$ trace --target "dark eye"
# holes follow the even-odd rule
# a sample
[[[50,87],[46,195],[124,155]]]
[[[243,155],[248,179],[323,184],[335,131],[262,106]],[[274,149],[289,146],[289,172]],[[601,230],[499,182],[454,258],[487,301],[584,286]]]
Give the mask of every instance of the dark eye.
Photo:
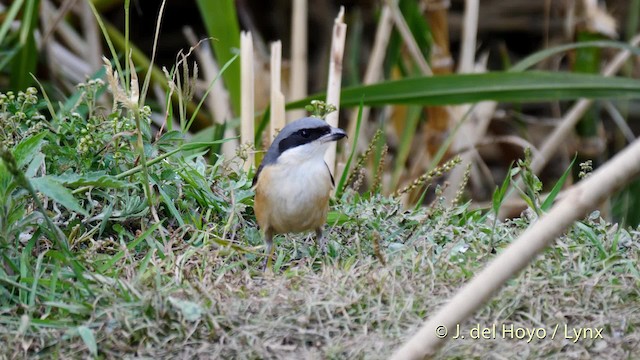
[[[309,131],[305,130],[301,130],[300,133],[300,135],[304,138],[309,138],[310,134]]]

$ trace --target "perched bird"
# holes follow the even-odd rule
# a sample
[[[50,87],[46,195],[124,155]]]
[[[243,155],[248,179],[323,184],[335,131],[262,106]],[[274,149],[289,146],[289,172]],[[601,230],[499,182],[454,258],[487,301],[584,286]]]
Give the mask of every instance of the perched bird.
[[[255,189],[254,209],[258,223],[265,236],[267,259],[264,269],[269,268],[274,249],[273,238],[275,234],[294,233],[316,230],[316,243],[326,252],[322,229],[327,217],[330,194],[334,184],[334,179],[324,159],[324,155],[331,142],[347,137],[345,131],[339,128],[333,127],[321,119],[310,117],[306,117],[291,122],[282,129],[272,143],[256,173],[253,182]]]

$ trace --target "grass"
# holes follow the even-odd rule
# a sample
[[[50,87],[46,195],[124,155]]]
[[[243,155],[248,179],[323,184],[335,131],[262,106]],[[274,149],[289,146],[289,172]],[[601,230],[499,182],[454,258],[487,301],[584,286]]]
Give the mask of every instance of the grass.
[[[47,106],[36,98],[34,89],[3,98],[3,112],[22,114],[7,118],[2,140],[4,162],[0,164],[2,199],[0,290],[0,358],[121,358],[129,356],[157,358],[386,358],[430,315],[534,220],[536,212],[530,209],[522,219],[495,223],[489,210],[469,210],[469,203],[446,207],[436,188],[436,200],[428,206],[405,210],[398,199],[374,193],[356,193],[349,187],[334,201],[328,226],[329,254],[321,256],[309,234],[278,236],[274,275],[260,271],[264,250],[251,208],[252,196],[248,175],[227,168],[222,160],[207,164],[197,147],[182,145],[181,134],[172,131],[153,141],[148,131],[137,131],[130,111],[123,106],[110,113],[98,106],[92,94],[104,90],[100,81],[79,85],[77,107],[48,121],[38,113]],[[567,233],[506,287],[479,313],[459,327],[470,336],[448,342],[441,354],[441,358],[503,357],[633,358],[640,353],[639,271],[638,229],[622,229],[593,214]],[[546,333],[545,339],[505,339],[499,331],[494,339],[470,339],[474,326],[491,328],[493,324]],[[526,177],[524,193],[534,205],[539,199],[537,178]],[[584,338],[574,341],[573,329],[585,328],[602,330],[602,339]],[[147,159],[146,175],[141,172],[138,140],[142,135]],[[151,210],[144,198],[146,180],[157,193]],[[28,183],[39,183],[38,198],[21,189]],[[148,110],[142,110],[139,121],[148,122]],[[35,199],[42,199],[44,211],[37,211]],[[526,161],[520,165],[520,172],[529,172]],[[550,335],[557,324],[560,330],[552,340]],[[524,337],[525,330],[513,334]]]
[[[195,244],[183,240],[180,232],[172,233],[170,242],[164,245],[164,260],[152,253],[129,251],[103,276],[92,281],[91,289],[95,296],[90,301],[77,299],[73,286],[54,294],[46,290],[51,284],[44,285],[33,306],[3,306],[1,340],[5,344],[3,356],[84,357],[90,354],[86,341],[77,332],[79,325],[91,329],[101,358],[119,358],[133,354],[143,357],[302,358],[384,358],[431,313],[493,257],[489,247],[491,226],[461,209],[444,209],[427,218],[426,209],[404,214],[397,202],[380,196],[354,204],[339,204],[334,210],[352,218],[329,232],[331,251],[327,259],[317,255],[312,240],[303,236],[279,237],[278,254],[284,262],[274,277],[264,277],[253,254],[222,247],[210,239]],[[449,341],[442,357],[487,357],[495,354],[533,358],[552,355],[579,359],[589,354],[604,358],[631,358],[638,354],[640,315],[635,307],[639,294],[637,231],[618,230],[595,216],[584,225],[602,241],[607,255],[599,254],[585,233],[574,229],[507,286],[481,313],[462,325],[461,329],[504,324],[531,329],[544,328],[550,334],[554,326],[603,328],[602,340],[580,339],[575,343],[563,337],[530,341],[511,339]],[[523,221],[499,224],[495,242],[498,252],[528,225]],[[80,253],[87,261],[124,248],[105,240],[92,242]],[[372,236],[380,237],[386,262],[383,266],[373,253]],[[229,235],[259,241],[248,218],[247,227]],[[14,288],[3,281],[4,291]],[[46,270],[40,278],[49,277]]]

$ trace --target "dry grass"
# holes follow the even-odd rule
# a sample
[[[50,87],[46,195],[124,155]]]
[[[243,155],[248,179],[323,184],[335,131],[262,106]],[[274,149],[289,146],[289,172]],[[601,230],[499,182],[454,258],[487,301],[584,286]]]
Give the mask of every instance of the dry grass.
[[[275,275],[266,276],[259,271],[260,256],[219,247],[213,243],[189,244],[175,239],[164,260],[153,257],[146,270],[141,265],[141,254],[131,254],[116,265],[113,278],[91,287],[96,294],[94,303],[69,304],[69,318],[58,317],[56,307],[43,303],[32,312],[32,318],[52,318],[58,326],[20,326],[20,314],[28,309],[4,309],[4,320],[9,310],[15,314],[15,322],[5,322],[0,329],[0,358],[21,358],[34,357],[83,358],[90,355],[82,339],[73,330],[83,324],[94,330],[101,358],[142,358],[331,359],[386,359],[422,322],[494,256],[489,246],[492,227],[475,212],[437,207],[404,213],[397,202],[379,196],[372,200],[339,204],[335,210],[351,218],[329,231],[330,249],[327,258],[317,255],[312,239],[303,235],[278,238],[278,255],[284,262]],[[586,221],[588,231],[575,229],[561,239],[522,274],[507,285],[481,312],[460,327],[467,332],[473,327],[510,326],[533,329],[543,328],[547,333],[546,339],[503,339],[499,330],[495,339],[452,339],[441,353],[441,358],[534,358],[550,356],[565,358],[634,358],[640,355],[640,312],[638,308],[640,277],[636,266],[640,258],[639,232],[618,230],[596,218]],[[528,225],[520,220],[498,225],[495,244],[498,252]],[[564,328],[602,328],[602,339],[565,339]],[[249,221],[244,229],[236,226],[235,237],[259,244],[259,237]],[[376,258],[373,244],[374,232],[379,234],[386,266]],[[601,254],[588,235],[595,235],[607,254]],[[549,339],[556,324],[560,327],[554,340]],[[87,258],[98,255],[88,248]]]

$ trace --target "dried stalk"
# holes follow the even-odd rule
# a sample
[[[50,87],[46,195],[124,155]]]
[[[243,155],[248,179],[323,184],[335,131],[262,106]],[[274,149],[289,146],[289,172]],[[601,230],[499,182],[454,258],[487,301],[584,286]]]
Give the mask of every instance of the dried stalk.
[[[465,6],[463,27],[459,62],[458,73],[469,73],[473,71],[475,55],[479,12],[479,0],[465,0]]]
[[[346,36],[347,26],[344,22],[344,7],[341,6],[339,13],[335,20],[334,24],[332,37],[330,59],[328,83],[326,103],[335,106],[336,110],[326,116],[326,121],[332,126],[337,127],[339,118],[342,69],[343,58]],[[336,143],[333,142],[325,155],[325,160],[331,172],[335,173]]]
[[[254,140],[255,133],[254,126],[254,71],[253,42],[251,32],[242,32],[241,35],[241,122],[241,146],[248,146],[251,148],[255,147]],[[244,163],[244,170],[248,171],[254,166],[255,158],[252,151]]]
[[[199,41],[191,27],[186,27],[183,32],[190,44],[194,49],[200,67],[204,76],[205,83],[204,88],[213,82],[220,71],[220,69],[213,55],[213,52],[209,41]],[[214,84],[211,93],[216,96],[207,96],[205,101],[217,124],[222,125],[228,120],[233,118],[231,105],[228,92],[224,86],[222,78],[219,78]],[[224,138],[228,139],[232,139],[223,143],[221,147],[223,158],[232,160],[239,145],[238,139],[234,139],[236,136],[236,130],[230,126],[225,127]]]
[[[390,9],[392,18],[412,57],[424,75],[432,76],[433,73],[422,53],[420,50],[418,45],[395,0],[386,0],[386,4]]]
[[[292,34],[291,65],[291,70],[289,86],[290,91],[289,96],[290,100],[298,100],[307,97],[307,76],[308,78],[307,57],[308,48],[307,39],[307,14],[308,4],[307,0],[293,0],[292,19]],[[291,110],[288,115],[288,120],[291,121],[305,116],[305,109]]]
[[[466,285],[437,313],[426,322],[419,331],[392,356],[393,360],[406,359],[423,359],[433,357],[446,340],[447,329],[453,329],[481,307],[503,284],[527,266],[530,261],[577,220],[595,208],[614,192],[629,182],[640,173],[640,139],[630,145],[587,178],[569,190],[564,198],[521,235],[519,239],[513,243],[470,282]]]
[[[270,119],[270,132],[269,143],[274,139],[277,134],[285,125],[285,105],[284,96],[281,91],[281,58],[282,48],[281,41],[276,41],[271,44],[271,58],[270,63],[271,81],[270,100],[271,104]]]

